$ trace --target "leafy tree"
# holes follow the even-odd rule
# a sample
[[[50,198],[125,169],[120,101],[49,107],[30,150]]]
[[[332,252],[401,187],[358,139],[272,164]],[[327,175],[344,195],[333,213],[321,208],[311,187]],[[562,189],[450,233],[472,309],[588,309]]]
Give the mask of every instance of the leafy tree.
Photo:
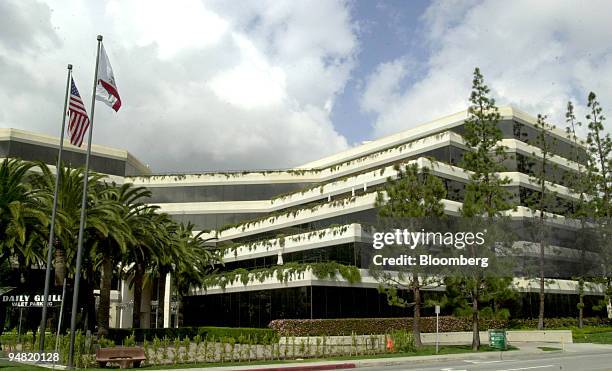
[[[54,260],[55,280],[55,286],[61,286],[70,266],[74,267],[73,261],[76,250],[80,214],[83,177],[83,170],[79,168],[62,167],[59,172],[60,179],[58,193],[57,213],[55,227],[55,237],[56,235]],[[45,165],[40,163],[41,173],[34,176],[33,183],[34,187],[46,194],[46,202],[43,210],[46,215],[50,215],[52,206],[56,175]],[[94,184],[102,179],[101,175],[94,173],[90,173],[90,184]],[[88,200],[93,199],[95,190],[92,186],[89,191]]]
[[[590,230],[588,221],[592,221],[593,216],[594,204],[593,182],[594,178],[593,167],[589,165],[590,158],[582,148],[582,144],[576,132],[582,123],[576,119],[572,102],[567,102],[567,110],[565,115],[566,121],[566,131],[567,137],[572,143],[571,152],[568,159],[577,165],[576,171],[567,171],[564,178],[567,186],[578,197],[571,201],[571,207],[567,215],[573,219],[579,221],[580,227],[576,233],[576,246],[580,248],[580,263],[578,275],[572,278],[578,282],[577,291],[579,301],[577,305],[578,313],[578,327],[583,328],[584,308],[584,292],[589,279],[593,277],[587,274],[587,266],[586,251],[587,241],[593,241],[587,236]]]
[[[221,263],[219,251],[207,245],[207,240],[202,238],[204,230],[194,235],[194,225],[190,223],[185,224],[181,223],[176,230],[172,238],[178,246],[173,248],[174,254],[180,254],[173,265],[173,275],[176,288],[177,302],[178,304],[177,313],[180,313],[181,297],[186,294],[190,288],[196,286],[204,280],[205,276],[211,272],[215,264]]]
[[[534,219],[531,223],[535,243],[538,247],[539,252],[538,262],[539,296],[538,329],[543,330],[544,326],[545,304],[545,287],[546,283],[545,274],[545,253],[549,243],[550,233],[547,222],[549,215],[559,211],[560,207],[556,192],[549,187],[550,181],[555,179],[554,171],[558,168],[551,160],[556,140],[548,134],[555,127],[547,122],[547,116],[538,114],[535,126],[535,138],[527,141],[539,150],[533,152],[530,167],[530,181],[536,185],[537,190],[529,192],[525,205],[530,208]]]
[[[612,151],[612,139],[609,133],[605,133],[603,123],[606,120],[602,113],[602,109],[598,101],[595,93],[590,92],[588,96],[588,101],[587,106],[589,111],[585,118],[589,120],[588,127],[587,143],[589,154],[594,159],[590,163],[592,167],[591,171],[595,176],[595,184],[598,195],[596,205],[597,216],[602,217],[609,217],[612,212],[610,201],[610,196],[611,168],[610,164]]]
[[[48,222],[47,216],[42,207],[45,201],[45,195],[30,184],[31,176],[30,172],[36,165],[16,159],[4,159],[0,164],[0,266],[11,258],[15,258],[24,269],[35,263],[40,262],[41,251],[36,249],[40,242],[40,237],[44,236],[44,229]]]
[[[469,181],[466,186],[464,202],[461,209],[462,216],[473,221],[474,225],[486,225],[491,228],[495,227],[494,222],[502,217],[504,211],[512,208],[510,201],[510,193],[503,187],[511,182],[508,178],[499,176],[499,172],[505,171],[503,161],[508,157],[504,148],[500,143],[503,134],[498,126],[500,115],[494,99],[489,96],[490,90],[484,82],[483,76],[477,67],[474,74],[468,117],[465,121],[463,137],[470,150],[465,153],[462,161],[464,169],[471,172]],[[450,291],[461,293],[463,297],[470,301],[473,330],[472,348],[476,350],[480,347],[479,324],[479,304],[487,299],[504,295],[511,280],[498,277],[485,275],[481,269],[475,269],[455,277],[450,277],[447,282]],[[495,252],[495,244],[489,249]],[[472,247],[472,256],[477,251]]]
[[[166,275],[169,273],[174,272],[174,256],[176,256],[176,249],[172,248],[169,248],[169,245],[177,243],[173,237],[179,227],[167,214],[160,214],[160,215],[155,222],[158,236],[166,236],[167,246],[161,253],[150,256],[148,274],[145,275],[145,282],[151,282],[154,280],[158,280],[158,310],[163,310],[165,305],[166,281]]]
[[[151,193],[143,187],[134,187],[130,184],[117,185],[104,183],[104,175],[91,172],[87,198],[87,219],[84,244],[81,307],[87,311],[80,321],[92,330],[96,316],[100,336],[108,332],[111,283],[114,275],[124,273],[121,267],[127,267],[135,295],[134,326],[140,327],[140,300],[145,279],[156,275],[155,268],[172,274],[177,284],[179,295],[186,292],[190,284],[196,284],[201,281],[209,266],[217,262],[220,258],[206,246],[200,234],[194,236],[193,225],[181,225],[171,220],[167,214],[157,213],[158,207],[144,204]],[[9,266],[12,261],[18,262],[23,281],[30,276],[26,273],[34,265],[42,265],[48,238],[47,215],[51,214],[55,184],[55,174],[43,163],[34,164],[14,159],[0,162],[0,267]],[[83,190],[83,170],[61,167],[56,174],[60,177],[55,230],[55,283],[60,286],[66,276],[73,276],[80,214],[80,202]],[[93,291],[99,279],[100,304],[95,314]],[[41,172],[33,171],[38,166]]]
[[[113,250],[111,246],[119,246],[125,250],[126,241],[129,237],[129,227],[124,219],[124,206],[120,203],[115,201],[110,194],[117,191],[113,188],[102,185],[103,175],[91,172],[89,181],[92,186],[88,188],[87,207],[87,222],[85,227],[83,259],[83,292],[81,305],[86,309],[84,320],[89,328],[93,329],[95,323],[94,318],[99,315],[100,311],[96,314],[94,307],[95,300],[93,293],[99,267],[104,279],[109,279],[107,270],[109,265],[103,262],[120,255],[120,251]],[[56,277],[55,281],[56,285],[61,285],[65,276],[69,275],[74,276],[77,240],[79,224],[83,178],[84,174],[81,168],[74,169],[67,167],[62,167],[58,173],[61,178],[59,182],[56,225],[55,257],[54,261]],[[55,176],[47,166],[41,164],[42,173],[35,176],[33,181],[35,186],[50,196],[45,208],[47,214],[50,214],[55,183]],[[107,254],[102,252],[106,249]],[[104,306],[104,295],[102,301]]]
[[[167,229],[159,228],[166,223],[174,224],[166,214],[156,214],[157,207],[152,207],[148,205],[142,205],[135,209],[130,222],[135,239],[135,243],[130,246],[128,253],[124,256],[125,266],[131,266],[127,273],[131,278],[131,282],[134,292],[133,321],[132,322],[133,327],[137,328],[141,327],[141,308],[142,292],[146,273],[156,259],[168,259],[168,256],[176,253],[173,246],[171,240],[171,235],[167,233]],[[181,258],[176,254],[177,259]]]
[[[96,257],[96,265],[100,267],[100,297],[97,315],[98,334],[104,336],[108,335],[110,299],[112,277],[129,248],[135,244],[139,236],[134,236],[134,231],[138,224],[138,215],[141,209],[145,207],[143,199],[150,196],[150,192],[142,187],[133,187],[131,183],[126,183],[120,186],[113,184],[105,184],[100,193],[101,201],[110,203],[115,205],[117,212],[116,216],[119,222],[114,232],[97,244],[94,253]]]
[[[430,173],[428,166],[420,169],[417,164],[409,164],[404,169],[399,165],[395,165],[396,177],[389,177],[383,191],[378,192],[376,204],[380,217],[396,220],[405,227],[407,222],[409,231],[418,231],[425,227],[427,218],[441,218],[444,214],[444,206],[441,201],[446,195],[446,190],[441,180]],[[438,282],[437,277],[428,275],[417,265],[398,270],[397,274],[371,269],[372,273],[381,283],[381,289],[386,294],[390,305],[406,308],[412,306],[413,310],[413,333],[416,347],[422,347],[420,332],[420,315],[422,303],[421,290],[422,286],[429,286]],[[398,290],[407,290],[412,290],[413,302],[407,302],[398,294]],[[416,257],[422,248],[417,248],[412,251],[411,255]]]
[[[598,234],[602,240],[599,244],[600,261],[603,269],[603,274],[598,281],[606,286],[606,291],[603,300],[595,308],[600,309],[609,304],[612,293],[612,276],[610,272],[612,265],[612,251],[606,237],[611,235],[612,225],[610,218],[612,217],[611,192],[612,170],[612,139],[609,133],[605,133],[603,124],[605,120],[601,107],[595,93],[589,92],[587,105],[588,111],[586,118],[588,122],[587,149],[590,157],[589,170],[593,174],[593,201],[594,215],[597,221]]]

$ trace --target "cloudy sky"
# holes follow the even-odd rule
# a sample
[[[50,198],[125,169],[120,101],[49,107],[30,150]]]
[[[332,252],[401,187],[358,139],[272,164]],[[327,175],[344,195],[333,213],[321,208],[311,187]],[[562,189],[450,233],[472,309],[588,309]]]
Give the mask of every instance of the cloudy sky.
[[[221,169],[265,169],[294,166],[465,108],[474,67],[479,65],[499,104],[512,104],[532,114],[547,113],[560,127],[568,99],[583,107],[588,90],[596,91],[608,114],[612,109],[612,2],[532,1],[334,1],[270,0],[237,1],[161,0],[68,1],[2,0],[0,8],[0,127],[12,127],[58,135],[67,62],[74,64],[74,78],[89,108],[97,35],[102,33],[124,105],[118,113],[99,103],[96,108],[94,142],[128,149],[157,172]]]

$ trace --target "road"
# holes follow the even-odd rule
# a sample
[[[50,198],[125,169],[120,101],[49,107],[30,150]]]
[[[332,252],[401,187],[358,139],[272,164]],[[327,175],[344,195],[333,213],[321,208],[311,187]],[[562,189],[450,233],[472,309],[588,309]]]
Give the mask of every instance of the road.
[[[470,359],[469,355],[461,359],[450,361],[438,361],[377,367],[364,367],[364,371],[418,370],[423,371],[504,371],[553,371],[557,370],[580,371],[612,371],[612,349],[590,349],[577,352],[563,352],[559,351],[549,352],[543,352],[539,354],[529,354],[513,355],[509,352],[503,354],[503,359]]]

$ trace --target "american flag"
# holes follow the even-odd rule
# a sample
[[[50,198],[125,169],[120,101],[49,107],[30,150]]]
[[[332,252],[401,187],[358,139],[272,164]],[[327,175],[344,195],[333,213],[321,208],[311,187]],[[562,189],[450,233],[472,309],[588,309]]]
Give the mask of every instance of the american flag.
[[[83,139],[89,127],[90,121],[77,88],[73,79],[71,79],[71,88],[68,113],[70,117],[69,121],[68,132],[70,139],[70,143],[78,147],[82,146]]]

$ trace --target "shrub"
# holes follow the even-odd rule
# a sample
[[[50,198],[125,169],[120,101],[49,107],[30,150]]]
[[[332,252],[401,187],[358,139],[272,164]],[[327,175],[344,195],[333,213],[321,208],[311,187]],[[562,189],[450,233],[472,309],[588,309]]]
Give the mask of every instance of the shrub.
[[[573,317],[563,317],[561,318],[545,318],[544,321],[545,327],[550,329],[557,328],[578,327],[578,319]],[[508,321],[508,328],[521,329],[537,328],[538,319],[513,319]],[[583,318],[584,326],[607,326],[612,325],[612,321],[608,319],[593,317]]]
[[[124,338],[123,342],[123,346],[129,347],[137,345],[136,344],[135,335],[133,331],[132,334]]]
[[[98,345],[100,348],[104,348],[115,347],[115,342],[111,340],[102,337],[98,339]]]
[[[274,329],[264,328],[240,328],[218,327],[181,327],[177,328],[129,329],[109,329],[108,339],[118,344],[123,343],[124,339],[133,336],[133,340],[140,343],[144,341],[145,339],[151,341],[156,338],[161,339],[165,338],[174,339],[194,338],[199,335],[201,339],[206,339],[210,340],[213,337],[217,339],[226,339],[233,338],[236,343],[245,343],[249,337],[253,343],[260,344],[270,344],[278,341],[278,334]]]
[[[360,318],[356,319],[288,319],[271,321],[269,327],[277,331],[280,336],[348,336],[354,333],[358,335],[384,334],[399,330],[412,329],[412,318]],[[515,319],[511,320],[493,319],[480,319],[480,326],[481,330],[506,328],[510,329],[531,328],[537,328],[537,319]],[[472,331],[471,318],[447,316],[439,316],[439,332]],[[547,328],[553,328],[577,326],[577,318],[553,318],[544,320]],[[436,332],[436,317],[421,317],[421,332]],[[585,325],[593,326],[611,324],[611,320],[596,318],[585,318]]]
[[[393,342],[394,346],[394,350],[400,352],[413,352],[416,350],[415,345],[414,337],[412,333],[405,330],[397,330],[399,331],[394,331],[389,334]]]

